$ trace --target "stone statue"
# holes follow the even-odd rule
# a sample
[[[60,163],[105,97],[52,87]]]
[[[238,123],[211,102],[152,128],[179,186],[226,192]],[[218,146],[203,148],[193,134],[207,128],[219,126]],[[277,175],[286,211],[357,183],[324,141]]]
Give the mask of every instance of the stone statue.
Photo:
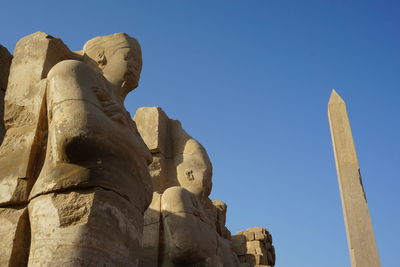
[[[182,127],[180,121],[169,119],[162,108],[138,108],[134,119],[143,138],[153,155],[153,162],[149,167],[155,192],[152,203],[145,214],[145,223],[142,254],[139,265],[145,267],[161,266],[165,267],[182,266],[224,266],[228,267],[240,266],[237,256],[231,251],[229,230],[225,227],[226,205],[220,201],[210,201],[209,196],[212,186],[212,166],[208,155],[203,146],[188,134]]]
[[[134,118],[143,139],[152,153],[153,161],[149,167],[154,190],[152,202],[144,214],[144,221],[143,246],[139,266],[144,267],[234,267],[275,266],[275,254],[271,236],[266,229],[258,227],[249,229],[231,237],[230,231],[225,227],[227,206],[223,201],[210,200],[209,196],[212,188],[212,165],[207,153],[203,146],[183,129],[180,122],[169,118],[160,107],[144,107],[138,109]]]
[[[43,33],[36,33],[19,40],[15,50],[5,100],[5,123],[7,131],[0,152],[0,222],[7,222],[7,229],[0,227],[0,237],[9,239],[10,243],[0,247],[0,265],[59,266],[137,266],[143,226],[143,213],[151,202],[152,190],[151,182],[147,167],[153,158],[137,131],[136,126],[123,106],[125,96],[138,85],[142,61],[140,47],[136,40],[123,33],[94,38],[85,44],[83,51],[73,53],[58,39]],[[16,237],[23,232],[32,236],[25,241]],[[21,255],[29,246],[29,252],[16,262],[16,253]]]
[[[4,93],[4,112],[0,109],[4,124],[0,124],[0,242],[0,266],[106,266],[161,267],[235,267],[274,266],[275,256],[271,235],[264,228],[252,228],[232,236],[225,225],[227,206],[224,202],[209,199],[212,188],[212,164],[204,147],[184,130],[179,121],[168,118],[161,108],[139,108],[133,121],[123,105],[126,95],[138,86],[142,63],[140,46],[134,38],[122,33],[94,38],[85,44],[82,51],[73,52],[59,39],[40,32],[22,38],[16,45],[13,56],[0,46],[0,93]]]

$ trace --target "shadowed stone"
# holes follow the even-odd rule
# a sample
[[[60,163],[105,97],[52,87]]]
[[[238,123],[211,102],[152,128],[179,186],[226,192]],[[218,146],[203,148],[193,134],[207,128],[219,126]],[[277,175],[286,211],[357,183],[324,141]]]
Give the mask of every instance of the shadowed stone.
[[[6,48],[0,45],[0,146],[1,144],[5,133],[4,118],[4,98],[7,86],[10,67],[11,66],[12,56]]]

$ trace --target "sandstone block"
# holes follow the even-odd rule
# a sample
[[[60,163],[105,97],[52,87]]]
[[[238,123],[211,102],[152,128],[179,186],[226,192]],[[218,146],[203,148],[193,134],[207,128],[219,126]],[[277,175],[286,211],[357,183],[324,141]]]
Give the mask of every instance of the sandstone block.
[[[162,193],[167,188],[180,185],[177,179],[176,174],[176,168],[173,159],[167,158],[161,153],[152,153],[153,159],[152,163],[148,167],[148,169],[150,174],[153,187],[153,191]]]
[[[192,264],[203,261],[215,255],[217,247],[217,234],[208,221],[207,217],[201,209],[201,205],[193,194],[181,187],[171,187],[164,192],[161,201],[161,206],[164,228],[164,240],[168,240],[165,251],[166,257],[174,263],[181,263]]]
[[[239,251],[244,254],[240,256],[242,262],[248,262],[252,264],[252,266],[257,265],[268,265],[275,266],[275,251],[272,245],[272,238],[268,231],[264,228],[258,227],[254,227],[240,232],[239,231],[237,236],[242,236],[246,241],[245,245],[241,245],[245,248],[245,254],[243,251]],[[238,243],[237,239],[239,238],[235,237],[231,247],[236,249],[241,247],[237,244],[235,248],[234,242]]]
[[[251,263],[247,263],[246,255],[239,255],[238,258],[240,263],[245,264],[249,264]]]
[[[216,229],[219,235],[224,238],[229,240],[231,236],[230,232],[225,225],[226,224],[226,220],[227,206],[224,202],[217,200],[212,200],[212,203],[216,210],[216,219],[215,217],[216,223]]]
[[[207,153],[203,146],[186,132],[179,121],[175,120],[170,120],[170,124],[172,147],[172,152],[174,163],[176,167],[176,176],[181,186],[200,198],[206,197],[210,195],[212,188],[212,165]]]
[[[260,241],[256,240],[252,241],[248,241],[246,244],[247,249],[249,250],[256,249],[260,249],[264,248],[264,246]]]
[[[218,240],[217,256],[222,260],[219,262],[222,262],[221,267],[226,267],[230,266],[235,267],[239,267],[240,262],[239,261],[236,254],[233,252],[231,247],[230,240],[224,238],[220,236],[217,236]]]
[[[231,246],[233,251],[238,255],[245,255],[247,250],[246,243],[246,237],[243,235],[232,235],[231,238]]]
[[[267,254],[267,263],[273,265],[271,264],[275,264],[275,255],[272,251],[268,251]]]
[[[265,240],[266,238],[266,234],[262,232],[256,232],[254,233],[255,235],[255,240]]]
[[[142,246],[140,255],[139,266],[142,267],[158,267],[159,257],[160,236],[161,230],[161,194],[154,192],[152,201],[150,205],[146,211],[144,215],[144,224]]]
[[[0,266],[23,266],[27,264],[29,250],[30,236],[27,208],[22,206],[20,207],[8,207],[0,208]]]
[[[138,130],[144,141],[152,153],[162,153],[166,157],[170,157],[170,152],[169,131],[168,122],[169,124],[169,119],[162,109],[159,107],[142,107],[137,110],[134,119],[138,127]]]
[[[5,133],[4,118],[4,98],[7,86],[10,67],[12,59],[12,56],[6,48],[0,45],[0,146],[1,144]]]
[[[243,234],[246,238],[247,241],[251,241],[255,240],[255,236],[254,232],[248,231],[246,231],[242,233],[240,232],[237,234]]]
[[[43,123],[46,119],[46,115],[43,111],[46,85],[46,77],[48,72],[54,65],[60,61],[73,57],[73,53],[65,46],[61,40],[53,37],[44,33],[39,32],[23,38],[16,45],[9,75],[7,91],[5,96],[4,113],[5,126],[7,131],[0,149],[0,197],[0,204],[16,204],[26,202],[29,189],[34,182],[35,177],[34,170],[35,168],[34,163],[39,156],[44,146],[45,133],[43,129]]]
[[[1,145],[5,134],[4,117],[4,101],[5,91],[1,90],[0,91],[0,145]]]
[[[9,72],[12,59],[12,55],[9,52],[4,46],[0,45],[0,90],[4,91],[5,92],[7,87]]]
[[[153,192],[153,196],[151,204],[145,212],[144,217],[144,225],[148,225],[160,222],[161,220],[161,194],[157,192]]]
[[[29,257],[29,266],[136,266],[138,261],[143,223],[141,212],[125,199],[111,191],[107,191],[100,188],[75,191],[61,193],[52,193],[36,197],[29,204],[29,217],[31,224],[32,239]]]

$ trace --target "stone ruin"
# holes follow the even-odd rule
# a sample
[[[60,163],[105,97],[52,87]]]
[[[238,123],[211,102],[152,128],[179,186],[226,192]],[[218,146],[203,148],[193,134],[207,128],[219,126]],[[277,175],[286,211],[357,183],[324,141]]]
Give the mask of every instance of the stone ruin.
[[[160,107],[146,107],[138,109],[133,120],[123,104],[127,94],[138,86],[142,62],[140,45],[134,38],[122,33],[93,38],[85,44],[82,51],[72,52],[60,39],[38,32],[23,38],[18,42],[12,55],[0,45],[0,114],[2,118],[0,128],[0,266],[65,266],[216,267],[232,267],[275,266],[275,254],[271,236],[266,229],[257,227],[232,235],[225,225],[227,206],[224,202],[210,199],[212,184],[212,165],[204,147],[183,129],[180,122],[169,118]]]

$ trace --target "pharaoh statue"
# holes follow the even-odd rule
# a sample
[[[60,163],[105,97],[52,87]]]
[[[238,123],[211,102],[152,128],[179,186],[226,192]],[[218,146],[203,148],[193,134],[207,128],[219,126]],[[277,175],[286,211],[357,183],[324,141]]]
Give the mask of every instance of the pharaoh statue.
[[[154,189],[153,201],[145,214],[145,223],[142,255],[140,261],[140,266],[145,267],[201,266],[220,267],[230,267],[239,266],[238,259],[231,250],[230,243],[230,232],[225,226],[226,206],[223,202],[209,200],[212,186],[212,166],[207,153],[201,144],[189,135],[182,127],[179,121],[168,118],[160,107],[139,108],[134,118],[137,124],[140,133],[153,155],[153,162],[149,167]]]
[[[251,228],[231,236],[230,232],[225,225],[226,219],[227,206],[224,202],[208,198],[212,189],[212,164],[206,151],[202,145],[185,131],[179,121],[169,118],[160,107],[144,107],[137,110],[134,118],[139,132],[152,154],[153,161],[149,166],[153,187],[153,200],[144,215],[144,226],[142,250],[139,263],[139,267],[265,267],[270,267],[275,265],[275,252],[272,243],[272,237],[266,229],[258,227]]]
[[[81,52],[71,52],[60,39],[39,32],[20,39],[15,48],[5,97],[4,116],[6,132],[0,152],[0,266],[137,266],[143,227],[143,214],[152,199],[152,186],[147,166],[153,161],[150,152],[140,136],[129,114],[124,107],[124,99],[129,92],[137,87],[142,64],[140,46],[134,38],[122,33],[95,38],[87,42]]]
[[[180,122],[169,118],[161,108],[139,108],[133,120],[123,105],[126,95],[138,86],[142,63],[140,46],[134,38],[122,33],[94,38],[85,44],[82,51],[72,52],[60,39],[40,32],[22,38],[17,44],[12,55],[0,45],[0,114],[4,121],[0,121],[0,260],[0,266],[111,266],[154,267],[250,267],[274,266],[275,256],[271,237],[265,228],[254,227],[232,236],[225,225],[227,206],[224,202],[209,199],[212,188],[212,164],[204,147],[184,130]]]

